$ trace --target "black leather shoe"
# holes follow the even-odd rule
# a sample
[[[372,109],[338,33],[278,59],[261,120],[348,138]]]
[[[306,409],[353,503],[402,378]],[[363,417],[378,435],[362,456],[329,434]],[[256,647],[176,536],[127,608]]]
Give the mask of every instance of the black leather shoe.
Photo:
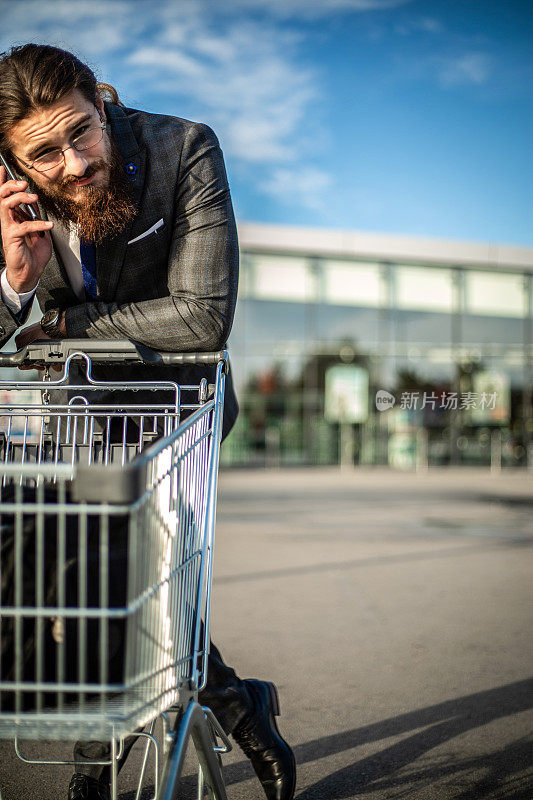
[[[102,782],[92,777],[79,773],[74,773],[69,784],[68,800],[110,800],[110,790],[107,782]]]
[[[255,707],[231,734],[244,753],[249,758],[266,794],[267,800],[293,800],[296,780],[296,765],[292,750],[281,736],[274,717],[280,714],[278,694],[273,683],[249,679],[244,681]]]

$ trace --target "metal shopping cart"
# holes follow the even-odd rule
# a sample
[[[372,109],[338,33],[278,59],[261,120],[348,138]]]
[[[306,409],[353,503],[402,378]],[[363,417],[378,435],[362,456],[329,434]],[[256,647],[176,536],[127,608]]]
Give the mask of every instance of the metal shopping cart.
[[[205,684],[209,630],[210,586],[218,470],[227,352],[192,354],[159,353],[127,341],[62,340],[37,342],[16,353],[0,353],[0,366],[44,366],[44,381],[0,381],[0,648],[0,739],[13,739],[18,757],[29,763],[71,764],[76,762],[28,759],[23,753],[23,740],[96,740],[110,742],[110,760],[96,762],[111,767],[111,800],[117,800],[117,762],[123,751],[125,737],[135,732],[147,740],[135,800],[141,795],[151,748],[155,759],[154,800],[176,799],[187,746],[192,738],[198,757],[198,796],[226,800],[219,755],[232,747],[213,714],[196,701]],[[180,385],[171,381],[110,382],[93,379],[93,364],[119,364],[216,365],[214,384],[202,379],[198,385]],[[51,371],[51,365],[62,365],[63,375]],[[170,724],[170,711],[177,711],[174,725]],[[85,376],[72,380],[76,370]]]

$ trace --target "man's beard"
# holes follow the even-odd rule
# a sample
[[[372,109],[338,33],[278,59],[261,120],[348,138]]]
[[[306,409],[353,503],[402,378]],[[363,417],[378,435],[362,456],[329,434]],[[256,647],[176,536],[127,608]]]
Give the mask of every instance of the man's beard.
[[[99,170],[103,170],[107,175],[107,186],[102,188],[89,185],[80,190],[76,202],[64,193],[64,188],[81,179],[70,176],[52,189],[40,187],[36,189],[41,205],[48,215],[60,222],[73,222],[76,226],[78,235],[81,240],[100,244],[106,237],[115,237],[122,232],[138,211],[131,197],[131,188],[125,176],[123,159],[115,143],[110,139],[110,154],[109,161],[99,160],[88,167],[83,178],[89,178]]]

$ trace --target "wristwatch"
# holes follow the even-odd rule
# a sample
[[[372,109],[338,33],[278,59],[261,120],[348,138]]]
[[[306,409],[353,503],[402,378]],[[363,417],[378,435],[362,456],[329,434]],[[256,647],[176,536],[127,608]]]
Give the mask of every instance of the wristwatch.
[[[52,338],[61,338],[62,335],[59,329],[59,325],[61,316],[61,309],[51,309],[44,314],[40,323],[43,332]]]

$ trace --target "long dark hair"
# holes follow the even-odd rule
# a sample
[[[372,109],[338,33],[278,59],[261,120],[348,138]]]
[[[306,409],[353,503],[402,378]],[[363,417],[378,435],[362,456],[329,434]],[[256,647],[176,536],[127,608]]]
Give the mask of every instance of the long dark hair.
[[[31,43],[15,47],[0,55],[0,149],[9,149],[7,134],[9,129],[37,109],[49,106],[73,90],[79,90],[88,101],[94,104],[97,93],[114,103],[119,105],[119,100],[116,90],[108,84],[98,83],[95,75],[91,68],[79,60],[74,54],[56,47]]]

